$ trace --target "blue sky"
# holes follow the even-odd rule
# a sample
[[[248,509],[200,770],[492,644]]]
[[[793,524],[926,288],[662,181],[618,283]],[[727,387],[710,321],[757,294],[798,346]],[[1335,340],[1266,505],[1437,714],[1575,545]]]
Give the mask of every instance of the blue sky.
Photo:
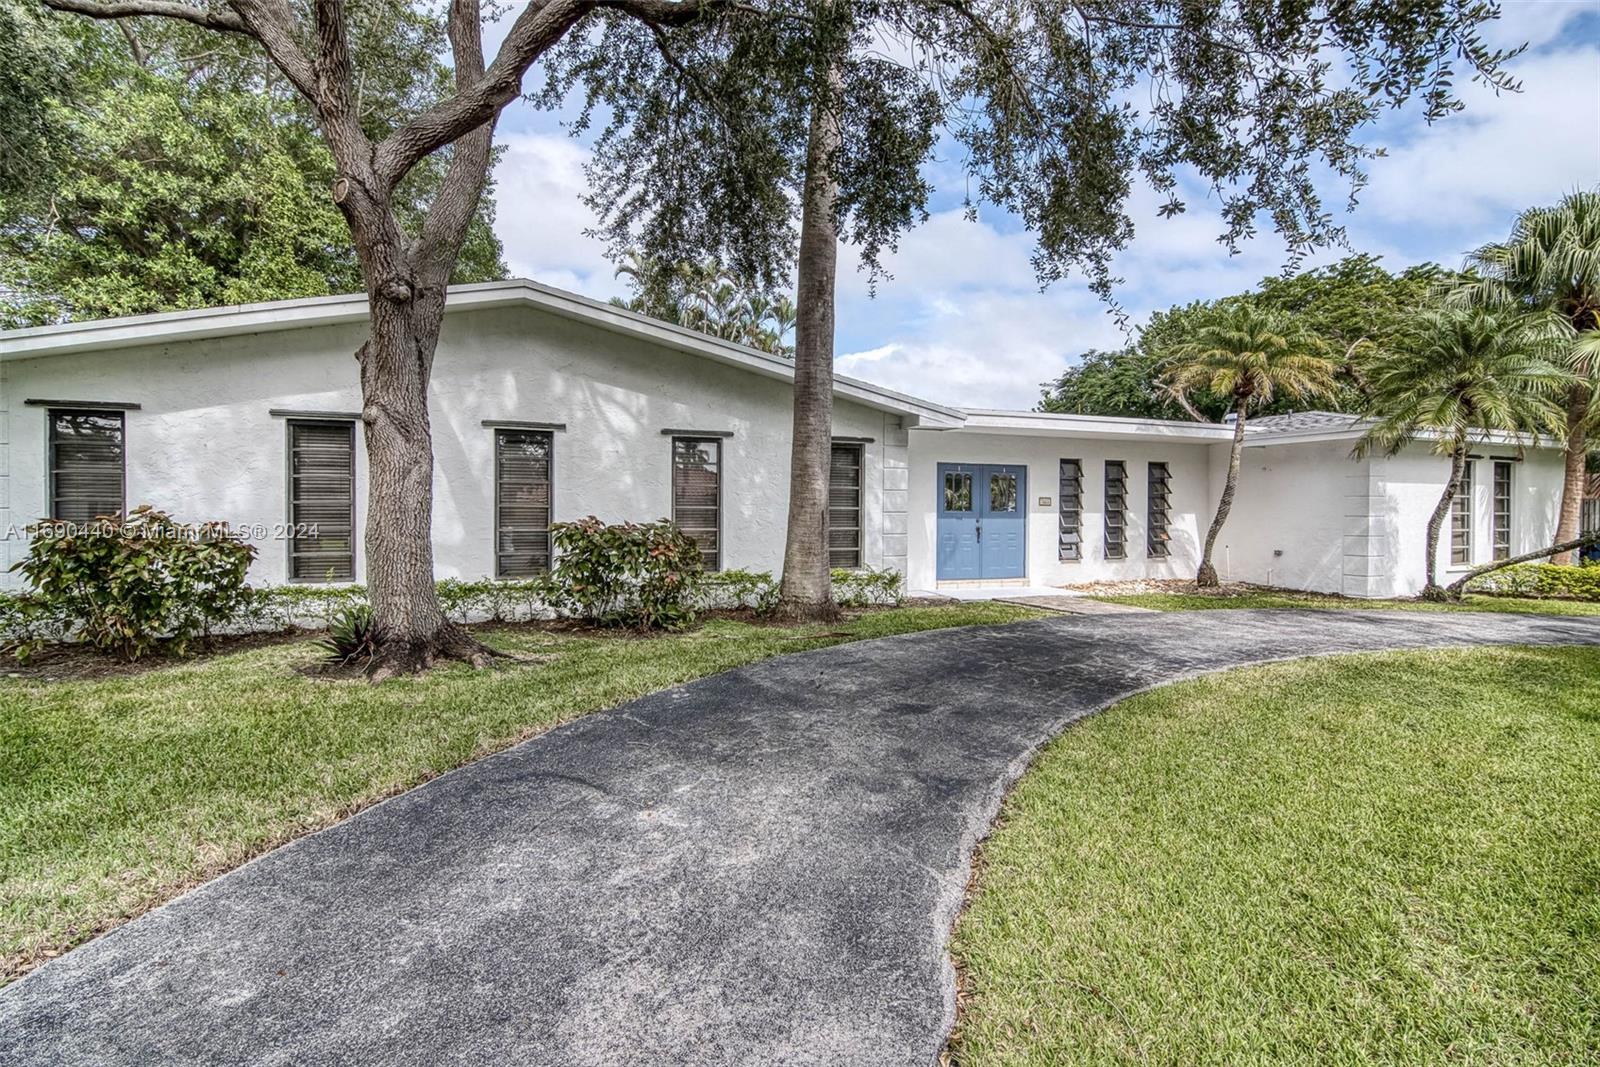
[[[1522,93],[1498,96],[1476,84],[1462,87],[1467,109],[1430,128],[1412,112],[1390,113],[1371,129],[1368,141],[1389,153],[1370,163],[1370,180],[1355,211],[1344,218],[1354,250],[1379,254],[1391,269],[1429,260],[1455,266],[1469,249],[1504,236],[1518,210],[1600,182],[1600,0],[1505,0],[1503,19],[1490,31],[1495,43],[1532,45],[1511,69],[1524,85]],[[1042,382],[1056,375],[1086,349],[1118,346],[1124,337],[1100,301],[1075,277],[1038,291],[1029,261],[1031,239],[1012,218],[990,211],[971,223],[960,212],[961,187],[937,181],[943,170],[937,161],[929,166],[938,189],[929,222],[906,235],[874,300],[849,248],[842,249],[837,343],[838,371],[941,402],[977,407],[1032,407]],[[601,298],[625,293],[598,243],[582,234],[593,220],[581,202],[586,144],[565,134],[553,117],[518,103],[503,116],[497,139],[506,149],[497,171],[498,231],[513,273]],[[1204,192],[1186,191],[1187,212],[1169,221],[1156,216],[1156,196],[1137,189],[1129,205],[1138,235],[1115,265],[1124,282],[1117,297],[1136,321],[1172,304],[1240,292],[1284,265],[1283,243],[1267,233],[1232,257],[1215,241],[1223,226]],[[1330,184],[1326,203],[1342,207],[1346,190]]]

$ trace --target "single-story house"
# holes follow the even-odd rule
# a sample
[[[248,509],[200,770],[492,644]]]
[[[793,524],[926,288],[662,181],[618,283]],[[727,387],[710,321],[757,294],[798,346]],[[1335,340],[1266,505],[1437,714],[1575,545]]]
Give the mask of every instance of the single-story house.
[[[514,280],[452,289],[433,375],[431,409],[436,459],[434,546],[440,577],[524,576],[549,564],[549,523],[594,514],[609,521],[671,517],[698,541],[709,567],[780,570],[785,533],[792,370],[788,361],[533,282]],[[337,296],[20,329],[0,335],[0,565],[21,558],[27,525],[43,516],[79,520],[148,502],[186,521],[226,520],[259,545],[252,580],[271,583],[363,580],[364,459],[354,352],[365,337],[365,297]],[[837,379],[828,543],[835,566],[898,569],[913,590],[995,585],[1051,586],[1120,579],[1192,577],[1225,472],[1231,426],[954,408],[842,376]],[[1412,594],[1421,587],[1424,523],[1447,478],[1447,463],[1420,445],[1392,458],[1350,458],[1363,427],[1350,416],[1315,412],[1254,420],[1248,428],[1240,490],[1215,560],[1224,578],[1370,597]],[[1563,471],[1556,448],[1497,437],[1478,445],[1439,554],[1442,574],[1550,542]]]

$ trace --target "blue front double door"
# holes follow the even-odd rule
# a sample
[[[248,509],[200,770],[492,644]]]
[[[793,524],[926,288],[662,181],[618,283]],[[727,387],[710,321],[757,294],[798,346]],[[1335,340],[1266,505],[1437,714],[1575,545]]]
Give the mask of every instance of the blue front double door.
[[[1018,578],[1025,577],[1026,468],[1021,465],[938,464],[937,507],[937,550],[936,577],[940,580],[972,580]]]

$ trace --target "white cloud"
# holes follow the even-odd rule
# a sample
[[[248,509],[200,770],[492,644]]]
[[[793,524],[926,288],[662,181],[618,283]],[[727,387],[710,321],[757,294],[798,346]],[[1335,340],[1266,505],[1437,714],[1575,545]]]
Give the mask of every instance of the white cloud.
[[[498,140],[506,148],[496,169],[497,230],[512,274],[601,298],[622,293],[626,287],[614,278],[612,265],[604,258],[605,244],[584,234],[596,221],[581,199],[588,186],[582,169],[590,154],[582,144],[560,135],[525,132],[506,135]]]
[[[1361,215],[1375,214],[1392,223],[1423,228],[1492,226],[1496,234],[1508,227],[1511,216],[1528,206],[1554,201],[1564,193],[1600,181],[1600,138],[1594,112],[1600,101],[1600,50],[1589,48],[1526,56],[1512,68],[1523,84],[1523,92],[1497,96],[1479,84],[1462,88],[1467,110],[1426,128],[1389,151],[1388,158],[1373,161],[1371,184],[1362,195]]]

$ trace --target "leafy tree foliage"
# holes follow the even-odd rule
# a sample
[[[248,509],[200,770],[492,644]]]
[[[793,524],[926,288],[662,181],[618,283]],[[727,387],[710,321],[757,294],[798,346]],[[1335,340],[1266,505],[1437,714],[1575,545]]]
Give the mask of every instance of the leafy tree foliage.
[[[795,307],[789,296],[759,287],[747,279],[741,279],[714,260],[670,265],[634,253],[625,257],[616,274],[628,277],[636,293],[629,300],[613,299],[613,303],[638,313],[792,359],[794,348],[786,339],[794,329]]]
[[[1108,352],[1091,351],[1046,387],[1038,410],[1064,413],[1220,420],[1229,408],[1224,400],[1202,394],[1191,398],[1192,412],[1160,384],[1164,366],[1198,331],[1244,305],[1286,314],[1337,363],[1336,389],[1319,403],[1338,411],[1360,411],[1365,405],[1365,367],[1392,349],[1396,339],[1439,286],[1455,276],[1433,264],[1423,264],[1392,274],[1381,266],[1377,257],[1366,254],[1349,256],[1330,266],[1264,279],[1251,292],[1174,307],[1154,314],[1129,347]],[[1301,402],[1281,395],[1260,409],[1261,414],[1283,413]]]
[[[20,325],[355,291],[362,283],[350,235],[328,192],[335,169],[311,113],[260,54],[233,37],[216,38],[194,27],[153,18],[107,24],[39,13],[14,0],[0,0],[0,24],[25,23],[44,56],[68,57],[49,92],[37,96],[31,131],[30,167],[20,180],[0,184],[0,325]],[[442,37],[434,21],[373,3],[354,21],[371,47],[363,56],[364,121],[379,131],[443,86]],[[466,243],[454,280],[473,281],[504,277],[491,200],[485,199]],[[400,211],[416,224],[444,173],[441,160],[410,178]]]

